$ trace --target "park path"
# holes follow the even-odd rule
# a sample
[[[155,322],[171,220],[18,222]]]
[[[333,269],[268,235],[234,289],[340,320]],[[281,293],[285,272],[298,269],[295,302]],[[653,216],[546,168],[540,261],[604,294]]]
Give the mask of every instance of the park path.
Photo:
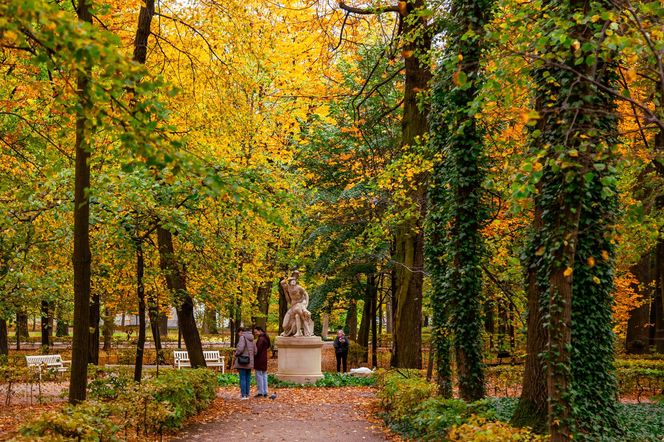
[[[293,388],[276,390],[277,398],[273,400],[266,398],[252,398],[247,401],[239,401],[239,388],[220,388],[217,399],[209,410],[202,413],[204,422],[192,423],[174,437],[171,441],[196,441],[200,442],[215,441],[233,442],[238,441],[286,441],[290,442],[307,441],[351,442],[362,441],[384,441],[394,439],[384,434],[384,427],[371,415],[371,408],[375,402],[375,390],[365,387],[325,388]]]

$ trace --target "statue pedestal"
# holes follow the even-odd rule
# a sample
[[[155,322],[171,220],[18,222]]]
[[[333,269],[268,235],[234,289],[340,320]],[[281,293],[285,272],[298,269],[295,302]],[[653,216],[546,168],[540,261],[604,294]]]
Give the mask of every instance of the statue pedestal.
[[[322,339],[317,336],[303,337],[284,337],[280,336],[276,338],[275,343],[278,349],[278,370],[276,375],[278,379],[290,382],[303,384],[314,383],[318,380],[323,378],[321,367],[321,350],[323,343]]]

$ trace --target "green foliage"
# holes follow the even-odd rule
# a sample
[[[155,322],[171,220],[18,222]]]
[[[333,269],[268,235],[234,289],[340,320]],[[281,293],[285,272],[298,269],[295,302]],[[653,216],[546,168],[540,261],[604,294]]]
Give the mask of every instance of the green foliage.
[[[664,390],[664,361],[641,360],[618,360],[615,374],[619,395],[625,397],[634,397],[638,400],[647,399],[654,397]],[[491,394],[514,396],[523,377],[523,366],[502,365],[488,368],[487,373],[488,383],[493,386]]]
[[[103,403],[90,401],[74,406],[68,405],[61,410],[44,413],[37,419],[21,427],[21,434],[28,440],[47,440],[51,441],[62,440],[74,440],[90,442],[105,441],[111,442],[122,440],[115,435],[121,428],[111,420],[111,408]]]
[[[58,437],[67,438],[79,438],[86,441],[107,441],[120,440],[115,434],[121,431],[134,430],[138,434],[146,436],[180,428],[188,417],[195,415],[209,406],[216,394],[216,378],[214,372],[206,369],[163,371],[158,377],[150,378],[139,384],[132,381],[129,373],[114,373],[108,370],[100,370],[96,372],[97,377],[90,383],[90,396],[94,399],[75,406],[68,406],[60,411],[46,413],[21,428],[21,434],[33,440],[40,437],[56,441]]]
[[[640,441],[647,442],[661,441],[664,436],[664,404],[660,403],[653,403],[631,404],[623,403],[617,405],[617,417],[622,433],[618,436],[606,434],[602,435],[601,439],[594,439],[610,442],[635,442]],[[505,422],[509,421],[516,407],[518,398],[491,398],[489,401],[494,411],[494,416],[499,420]]]
[[[464,401],[434,396],[435,386],[415,373],[400,373],[393,371],[380,375],[379,393],[387,424],[395,431],[417,440],[462,440],[467,441],[520,440],[524,441],[537,440],[528,430],[514,428],[504,423],[496,423],[495,420],[509,420],[516,404],[512,398],[507,401],[488,399],[468,403]]]
[[[380,374],[378,380],[379,390],[378,397],[380,398],[382,407],[388,413],[390,420],[398,422],[406,419],[419,404],[435,394],[435,385],[422,378],[416,370],[399,370],[397,371],[390,371]]]
[[[268,374],[268,384],[270,388],[280,388],[333,387],[362,386],[372,386],[376,384],[376,377],[372,376],[364,378],[351,376],[346,374],[330,373],[325,372],[323,375],[324,377],[313,384],[297,384],[280,380],[274,374]],[[219,386],[239,386],[239,377],[236,373],[217,374],[217,381]],[[255,378],[252,376],[252,384],[255,384]]]
[[[484,142],[485,132],[474,117],[481,107],[479,96],[483,81],[480,61],[485,45],[483,28],[492,18],[493,0],[465,1],[452,1],[450,17],[446,20],[447,42],[433,90],[431,119],[432,133],[430,145],[436,159],[429,196],[429,238],[427,248],[433,291],[431,301],[439,366],[443,373],[442,378],[449,379],[449,338],[453,339],[455,351],[462,356],[458,376],[460,396],[466,399],[478,399],[484,396],[484,382],[481,333],[483,326],[481,307],[482,291],[482,262],[486,251],[480,230],[488,217],[484,185],[487,163]],[[443,386],[449,396],[450,389],[446,381]]]
[[[376,376],[362,377],[357,377],[346,374],[324,372],[322,379],[318,380],[314,385],[317,387],[334,387],[367,386],[372,386],[376,384]]]
[[[664,404],[619,404],[617,408],[619,425],[622,430],[622,434],[617,440],[628,442],[650,442],[661,441],[664,437]]]

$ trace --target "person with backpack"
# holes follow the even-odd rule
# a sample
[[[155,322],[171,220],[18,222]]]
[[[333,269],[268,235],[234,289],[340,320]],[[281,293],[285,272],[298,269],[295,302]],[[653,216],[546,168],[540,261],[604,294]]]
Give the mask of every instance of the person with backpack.
[[[234,368],[239,371],[241,395],[241,400],[245,400],[249,399],[250,393],[251,371],[254,367],[254,359],[256,351],[256,346],[254,342],[254,338],[250,330],[243,327],[238,327],[238,341],[235,353],[235,357]]]

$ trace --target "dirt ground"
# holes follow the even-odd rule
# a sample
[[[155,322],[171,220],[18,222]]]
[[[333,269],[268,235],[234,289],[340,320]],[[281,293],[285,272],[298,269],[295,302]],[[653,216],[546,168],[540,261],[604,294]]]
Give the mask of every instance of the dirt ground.
[[[386,432],[382,424],[373,417],[372,410],[376,402],[374,389],[365,387],[349,387],[345,388],[297,388],[276,390],[277,398],[273,400],[266,398],[253,398],[244,402],[239,399],[239,388],[225,388],[219,390],[218,398],[205,421],[192,423],[170,440],[173,441],[256,441],[336,441],[341,442],[398,440]],[[214,416],[215,407],[219,409],[220,414]]]

